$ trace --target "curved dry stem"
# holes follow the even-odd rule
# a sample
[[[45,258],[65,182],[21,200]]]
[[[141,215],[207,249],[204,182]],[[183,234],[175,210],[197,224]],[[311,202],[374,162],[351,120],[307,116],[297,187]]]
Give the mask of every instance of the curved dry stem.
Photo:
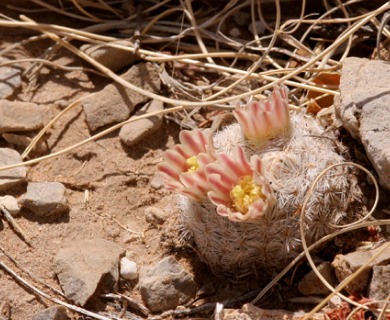
[[[308,248],[305,236],[305,214],[307,205],[318,183],[328,171],[334,168],[342,166],[354,166],[367,173],[375,184],[376,192],[376,197],[373,206],[367,215],[353,223],[343,226],[344,230],[357,226],[361,226],[364,220],[371,216],[375,210],[379,199],[379,187],[373,175],[365,168],[353,162],[346,162],[332,165],[323,170],[312,183],[303,202],[300,215],[300,230],[302,246],[306,257],[312,269],[321,281],[332,293],[312,310],[309,314],[305,316],[305,319],[309,319],[314,313],[318,311],[336,294],[346,301],[356,306],[361,306],[359,304],[341,294],[340,291],[352,281],[356,278],[356,276],[366,268],[368,264],[372,261],[387,248],[390,247],[390,243],[384,246],[386,248],[380,251],[380,253],[375,255],[375,258],[371,258],[351,276],[342,281],[337,288],[332,287],[318,270],[312,258]]]
[[[192,7],[191,1],[189,0],[184,0],[186,5],[186,10],[184,10],[187,16],[191,23],[194,34],[200,49],[203,53],[207,54],[208,52],[207,48],[204,43],[200,33],[199,28],[196,22],[196,20]],[[214,64],[213,58],[207,57],[207,61],[210,63]]]
[[[91,21],[98,22],[103,22],[104,20],[99,18],[85,10],[78,2],[78,0],[71,0],[72,2],[78,10],[82,13],[87,17],[88,17],[93,20]]]
[[[69,12],[65,10],[60,9],[47,3],[40,0],[30,0],[33,2],[41,6],[50,10],[51,11],[53,11],[63,15],[83,21],[90,22],[95,22],[95,20],[93,19],[82,16],[77,15]]]

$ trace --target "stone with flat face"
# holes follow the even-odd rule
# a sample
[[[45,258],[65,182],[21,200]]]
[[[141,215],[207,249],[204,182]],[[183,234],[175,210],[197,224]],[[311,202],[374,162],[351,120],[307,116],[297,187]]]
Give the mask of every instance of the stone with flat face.
[[[111,293],[116,291],[119,277],[119,262],[121,257],[125,256],[126,251],[115,243],[102,239],[92,239],[90,240],[83,240],[75,241],[59,251],[54,260],[54,270],[59,280],[61,286],[67,298],[77,305],[82,306],[86,305],[93,296],[103,293]]]
[[[390,64],[386,62],[351,57],[346,59],[343,64],[342,75],[340,81],[340,98],[335,100],[336,114],[342,122],[344,127],[350,132],[353,137],[361,141],[369,159],[378,174],[379,180],[382,185],[390,190],[390,92],[388,84],[388,80],[390,75]]]
[[[145,96],[115,82],[108,85],[100,91],[83,99],[82,104],[86,116],[86,120],[90,130],[94,131],[104,126],[120,122],[128,119],[130,115],[138,104],[144,103],[149,99]],[[150,92],[157,93],[160,89],[161,84],[159,75],[151,63],[140,63],[130,68],[126,73],[120,76],[125,80],[138,87]]]
[[[8,65],[0,67],[0,99],[4,99],[10,96],[14,93],[16,89],[20,87],[22,83],[21,78],[21,73],[22,69],[14,65]],[[7,62],[11,60],[4,58],[0,58],[0,63]]]
[[[65,194],[66,189],[64,185],[58,182],[30,182],[27,187],[27,191],[20,201],[21,205],[31,211],[40,216],[53,216],[62,214],[67,213],[69,209],[67,201]]]
[[[22,166],[11,169],[0,171],[0,191],[2,191],[19,184],[25,181],[27,172],[27,168],[25,166]],[[21,163],[22,159],[19,153],[13,149],[7,148],[0,148],[0,167],[6,166],[14,164]]]

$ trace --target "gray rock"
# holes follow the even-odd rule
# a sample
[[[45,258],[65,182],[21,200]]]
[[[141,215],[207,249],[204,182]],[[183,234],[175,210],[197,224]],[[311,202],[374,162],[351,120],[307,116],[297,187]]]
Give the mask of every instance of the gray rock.
[[[148,99],[147,97],[122,86],[116,83],[108,84],[104,89],[92,95],[84,98],[82,102],[88,126],[93,131],[103,126],[123,121],[129,118],[130,114],[138,104],[145,103]],[[159,75],[151,63],[140,63],[130,68],[129,71],[122,75],[122,78],[138,87],[154,93],[159,92],[161,85]]]
[[[3,191],[11,187],[21,183],[25,181],[27,172],[27,168],[25,166],[21,166],[16,168],[0,171],[0,191]],[[18,152],[12,149],[8,148],[0,148],[0,167],[20,163],[22,162],[22,158]]]
[[[298,289],[302,294],[307,295],[318,295],[327,294],[331,292],[322,282],[317,276],[313,270],[312,270],[302,278],[302,279],[298,284]],[[336,283],[336,279],[333,268],[329,262],[324,262],[317,266],[318,270],[321,274],[327,281],[330,285],[334,286]]]
[[[115,72],[121,69],[134,63],[138,58],[133,52],[124,50],[119,48],[112,47],[105,44],[94,45],[90,44],[84,44],[80,49],[85,53],[98,62]],[[121,41],[110,43],[124,46],[133,46],[129,41]]]
[[[148,136],[156,131],[161,127],[162,123],[162,115],[156,115],[127,124],[122,127],[119,133],[119,137],[124,144],[131,146],[139,142]],[[164,108],[162,102],[157,100],[153,100],[138,111],[134,116],[138,116],[157,111],[163,110]]]
[[[128,280],[134,280],[138,278],[138,271],[137,264],[133,261],[132,261],[125,257],[123,257],[120,261],[120,276],[125,279]]]
[[[40,129],[44,126],[44,117],[45,109],[41,107],[34,103],[17,101],[0,100],[0,133],[9,132],[30,131]]]
[[[384,300],[383,301],[387,299],[390,292],[390,264],[385,266],[374,266],[373,269],[372,277],[371,281],[369,285],[368,293],[368,297],[376,301],[380,300]],[[379,304],[382,305],[383,303]]]
[[[143,299],[145,303],[152,312],[157,312],[176,308],[177,306],[185,303],[195,296],[197,288],[192,276],[184,270],[174,257],[167,257],[160,261],[157,265],[150,267],[142,267],[140,271],[139,284],[139,288]]]
[[[64,185],[58,182],[32,182],[28,184],[26,194],[21,198],[20,203],[23,207],[27,208],[36,214],[40,216],[51,216],[63,214],[68,212],[69,210],[68,204],[65,195],[66,190]]]
[[[11,65],[7,66],[4,66],[0,67],[0,99],[3,99],[8,97],[12,95],[16,89],[20,87],[22,82],[21,79],[21,69]],[[0,58],[0,63],[6,62],[10,60],[5,58]]]
[[[67,315],[66,308],[63,306],[53,306],[37,313],[33,316],[32,320],[67,320],[69,319]]]
[[[74,241],[69,247],[60,250],[54,259],[54,269],[66,297],[77,305],[84,306],[94,295],[106,292],[115,292],[117,289],[117,284],[119,276],[119,259],[125,255],[125,251],[115,243],[102,239]]]
[[[156,207],[153,206],[147,207],[144,212],[145,214],[145,221],[153,225],[162,224],[166,221],[167,218],[165,212],[160,209]]]
[[[28,146],[29,146],[32,140],[31,136],[29,135],[33,136],[33,133],[29,133],[28,135],[19,134],[11,133],[4,133],[0,136],[6,141],[10,144],[24,149]],[[45,153],[47,151],[48,147],[44,138],[40,138],[37,142],[32,150],[35,152],[41,153]]]
[[[351,134],[355,139],[360,139],[366,151],[368,157],[378,174],[381,184],[388,189],[390,189],[390,128],[389,124],[390,112],[390,92],[388,86],[388,82],[390,71],[390,64],[386,62],[356,58],[346,58],[343,64],[342,74],[340,82],[340,89],[341,95],[339,101],[336,100],[336,114],[341,120],[344,126]]]
[[[362,266],[371,258],[381,250],[383,250],[383,246],[388,244],[386,243],[379,247],[371,250],[363,251],[357,251],[344,255],[341,254],[336,256],[332,263],[333,268],[335,269],[335,273],[337,277],[340,282],[349,276],[357,270]],[[367,287],[371,273],[373,265],[386,265],[390,260],[390,248],[388,248],[371,262],[367,266],[352,282],[345,287],[346,291],[351,294],[357,292],[364,293]]]
[[[19,214],[20,210],[17,200],[15,197],[7,195],[0,197],[0,202],[9,212],[12,216],[15,216]]]

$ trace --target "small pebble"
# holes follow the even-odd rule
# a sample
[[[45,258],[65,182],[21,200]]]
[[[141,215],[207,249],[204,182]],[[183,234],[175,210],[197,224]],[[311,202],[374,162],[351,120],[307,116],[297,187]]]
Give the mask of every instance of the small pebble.
[[[0,171],[0,191],[4,191],[8,188],[12,187],[25,181],[27,172],[27,168],[25,166],[16,167],[16,168]],[[0,148],[0,167],[23,162],[22,159],[18,152],[12,149],[8,148]]]
[[[0,197],[0,201],[2,204],[9,212],[12,216],[16,216],[18,215],[20,211],[20,207],[19,206],[16,198],[12,196],[6,195],[7,196]]]
[[[160,174],[155,174],[150,184],[152,189],[158,190],[164,187],[164,181]]]
[[[131,146],[141,141],[145,138],[151,134],[155,132],[161,127],[162,123],[162,114],[152,116],[129,123],[123,126],[119,132],[119,136],[122,142],[128,146]],[[137,116],[141,116],[150,113],[158,111],[162,111],[164,108],[162,101],[154,100],[152,102],[147,104],[134,114]]]
[[[67,200],[65,196],[65,186],[58,182],[32,182],[28,184],[28,185],[26,194],[21,198],[20,202],[23,207],[27,208],[31,211],[40,216],[51,216],[64,214],[68,212],[69,208]]]
[[[164,212],[160,209],[156,207],[152,206],[145,208],[145,221],[153,225],[159,224],[163,224],[166,220],[166,216]]]
[[[137,264],[134,262],[125,257],[123,257],[120,261],[120,276],[125,279],[130,280],[134,280],[138,278],[138,271]]]

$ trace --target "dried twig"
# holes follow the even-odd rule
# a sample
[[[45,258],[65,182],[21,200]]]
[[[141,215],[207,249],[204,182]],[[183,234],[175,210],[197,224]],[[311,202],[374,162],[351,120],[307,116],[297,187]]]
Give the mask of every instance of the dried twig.
[[[147,317],[150,313],[149,309],[140,303],[129,297],[120,293],[116,294],[111,293],[107,294],[104,294],[103,297],[108,298],[120,300],[125,301],[127,304],[127,306],[134,310],[141,313],[143,316]]]
[[[24,241],[30,246],[31,246],[31,244],[28,239],[27,235],[25,233],[17,223],[14,219],[11,214],[3,204],[0,200],[0,210],[3,214],[3,217],[10,223],[13,228],[18,234],[22,239]]]

